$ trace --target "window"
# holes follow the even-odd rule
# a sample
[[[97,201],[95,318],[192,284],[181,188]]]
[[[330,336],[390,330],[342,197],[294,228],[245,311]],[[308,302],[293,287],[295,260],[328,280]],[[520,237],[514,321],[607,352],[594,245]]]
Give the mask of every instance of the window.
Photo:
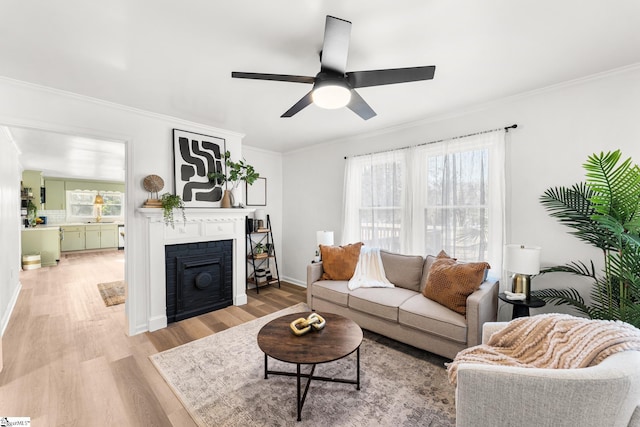
[[[91,191],[87,190],[83,191],[77,190],[66,192],[67,202],[67,221],[72,222],[82,222],[94,220],[99,214],[103,219],[112,220],[119,220],[123,219],[124,213],[124,193],[118,192],[100,192],[104,202],[103,206],[94,205],[94,200],[99,191]]]
[[[425,192],[426,203],[420,207],[424,218],[424,245],[426,253],[436,254],[443,248],[450,256],[466,260],[486,260],[488,255],[487,248],[488,184],[487,173],[488,149],[484,149],[445,154],[427,155],[422,159],[428,175],[427,184],[421,191]]]
[[[349,237],[344,236],[349,242],[362,241],[368,245],[382,248],[395,252],[403,252],[401,233],[404,221],[405,207],[403,202],[406,186],[405,174],[406,170],[406,161],[405,152],[395,151],[371,156],[354,157],[347,160],[351,165],[351,170],[346,174],[352,176],[346,180],[348,198],[354,202],[347,205],[353,211],[348,214],[350,218]]]
[[[436,254],[443,249],[451,256],[464,261],[488,261],[495,268],[500,267],[503,240],[504,132],[493,132],[387,152],[348,158],[345,176],[345,201],[343,243],[362,241],[367,245],[405,254]]]

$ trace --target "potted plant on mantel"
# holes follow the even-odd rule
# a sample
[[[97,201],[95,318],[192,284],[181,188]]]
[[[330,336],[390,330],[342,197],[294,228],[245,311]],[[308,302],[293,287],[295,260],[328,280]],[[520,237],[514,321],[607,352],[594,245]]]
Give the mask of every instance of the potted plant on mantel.
[[[186,225],[186,219],[185,208],[184,203],[180,196],[168,193],[164,193],[161,197],[161,203],[163,211],[163,218],[166,225],[171,225],[172,228],[175,228],[174,219],[174,210],[177,209],[181,210],[183,221]]]
[[[254,167],[248,164],[243,160],[235,162],[230,159],[230,152],[226,151],[224,155],[225,162],[227,169],[227,174],[220,172],[212,172],[207,175],[210,181],[218,180],[222,184],[228,182],[232,184],[231,190],[225,190],[221,204],[221,207],[226,208],[233,206],[238,206],[239,202],[236,191],[241,181],[245,181],[249,185],[251,185],[260,177],[258,172],[256,172]]]

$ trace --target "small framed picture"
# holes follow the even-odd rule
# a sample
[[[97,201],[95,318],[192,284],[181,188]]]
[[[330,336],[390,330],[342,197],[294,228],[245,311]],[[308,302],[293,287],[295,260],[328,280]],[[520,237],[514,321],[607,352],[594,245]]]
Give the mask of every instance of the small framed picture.
[[[267,182],[266,178],[257,178],[255,182],[251,185],[246,184],[246,198],[248,206],[266,206],[267,202]]]

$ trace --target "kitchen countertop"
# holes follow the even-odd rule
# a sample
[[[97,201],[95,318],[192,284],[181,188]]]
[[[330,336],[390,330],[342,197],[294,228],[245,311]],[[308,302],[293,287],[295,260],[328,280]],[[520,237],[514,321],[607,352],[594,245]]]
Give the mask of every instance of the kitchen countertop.
[[[59,227],[70,226],[87,226],[108,225],[122,225],[125,223],[121,222],[106,222],[103,221],[99,222],[79,222],[71,223],[57,224],[54,226],[61,226]]]
[[[59,230],[61,226],[53,225],[44,225],[40,224],[35,227],[30,227],[22,228],[22,231],[40,231],[55,230]]]
[[[34,231],[35,230],[59,229],[66,226],[88,226],[111,225],[123,225],[125,224],[122,222],[76,222],[74,223],[52,224],[38,224],[37,226],[33,227],[22,228],[22,230]]]

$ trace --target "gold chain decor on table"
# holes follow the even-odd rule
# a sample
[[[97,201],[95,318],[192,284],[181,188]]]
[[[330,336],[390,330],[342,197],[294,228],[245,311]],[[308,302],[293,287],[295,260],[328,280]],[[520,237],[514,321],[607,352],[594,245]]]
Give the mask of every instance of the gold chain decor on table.
[[[300,318],[295,320],[291,322],[290,327],[293,333],[298,336],[301,336],[313,330],[321,330],[326,324],[325,319],[316,313],[312,313],[306,318]]]

